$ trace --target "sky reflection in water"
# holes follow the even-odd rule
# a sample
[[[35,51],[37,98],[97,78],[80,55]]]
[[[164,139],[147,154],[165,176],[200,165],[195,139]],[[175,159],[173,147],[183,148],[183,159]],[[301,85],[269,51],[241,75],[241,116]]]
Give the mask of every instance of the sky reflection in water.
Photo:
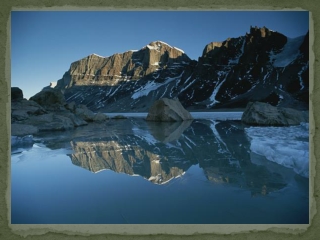
[[[251,151],[251,138],[247,135],[241,122],[236,120],[222,121],[210,119],[201,119],[180,123],[163,123],[147,122],[142,118],[130,118],[125,120],[111,120],[102,124],[96,124],[61,133],[42,134],[36,137],[36,142],[32,148],[12,155],[12,223],[169,223],[227,223],[270,223],[308,223],[308,179],[283,166],[268,160],[264,157]]]

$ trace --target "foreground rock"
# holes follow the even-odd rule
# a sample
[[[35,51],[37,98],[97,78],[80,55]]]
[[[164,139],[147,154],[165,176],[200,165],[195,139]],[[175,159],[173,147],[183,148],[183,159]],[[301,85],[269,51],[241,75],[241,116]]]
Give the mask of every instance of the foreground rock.
[[[62,131],[89,124],[87,122],[101,122],[106,120],[108,117],[101,113],[96,114],[83,105],[78,106],[73,103],[66,103],[63,95],[60,90],[52,89],[46,89],[36,94],[28,100],[22,98],[23,94],[20,88],[14,88],[11,92],[16,93],[11,103],[11,136],[22,136],[35,134],[41,131]]]
[[[43,107],[48,110],[64,110],[65,107],[64,106],[66,103],[65,98],[61,91],[57,89],[43,89],[45,90],[41,91],[29,99],[37,103]]]
[[[302,122],[308,122],[308,111],[299,111],[294,109],[277,107],[271,105],[267,103],[257,102],[249,102],[242,116],[241,121],[244,123],[251,125],[279,126],[298,125]]]
[[[149,121],[154,121],[167,122],[178,121],[191,120],[193,119],[191,115],[181,104],[178,99],[173,99],[163,98],[158,100],[153,104],[149,110],[146,120]]]
[[[35,115],[41,115],[47,113],[47,111],[41,106],[37,103],[31,100],[21,99],[19,100],[15,99],[17,100],[11,102],[11,119],[13,122],[17,121],[21,121],[29,119],[30,116]]]
[[[12,101],[17,100],[19,100],[23,99],[23,93],[21,89],[17,87],[11,87],[11,99]]]

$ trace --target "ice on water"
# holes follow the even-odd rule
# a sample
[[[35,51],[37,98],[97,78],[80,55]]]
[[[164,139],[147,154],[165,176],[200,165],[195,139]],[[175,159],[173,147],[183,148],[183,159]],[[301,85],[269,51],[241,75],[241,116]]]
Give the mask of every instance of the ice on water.
[[[309,176],[309,123],[302,123],[298,126],[282,127],[250,127],[245,129],[246,134],[251,140],[251,151],[255,153],[263,156],[267,159],[274,162],[289,168],[291,168],[297,173],[302,176],[307,177]]]

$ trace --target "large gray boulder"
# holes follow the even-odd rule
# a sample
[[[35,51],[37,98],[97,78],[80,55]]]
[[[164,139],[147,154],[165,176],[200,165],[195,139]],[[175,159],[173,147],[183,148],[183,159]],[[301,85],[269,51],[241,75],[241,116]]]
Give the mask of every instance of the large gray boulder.
[[[75,110],[75,114],[79,117],[88,122],[90,122],[94,121],[95,114],[84,105],[79,105]]]
[[[98,122],[102,122],[107,120],[108,118],[106,115],[100,112],[98,112],[98,113],[94,115],[93,120],[93,121]]]
[[[193,119],[191,115],[181,104],[178,99],[173,99],[163,98],[154,102],[154,103],[149,110],[146,120],[149,121],[154,121],[167,122],[178,121],[191,120]]]
[[[66,117],[70,119],[76,128],[77,127],[87,125],[88,125],[88,122],[87,122],[73,113],[69,111],[62,111],[58,113],[58,115]]]
[[[241,121],[246,124],[253,125],[277,126],[299,125],[302,122],[308,122],[308,112],[299,111],[294,109],[277,107],[271,105],[267,103],[259,102],[249,102],[247,105],[245,110],[242,116]]]

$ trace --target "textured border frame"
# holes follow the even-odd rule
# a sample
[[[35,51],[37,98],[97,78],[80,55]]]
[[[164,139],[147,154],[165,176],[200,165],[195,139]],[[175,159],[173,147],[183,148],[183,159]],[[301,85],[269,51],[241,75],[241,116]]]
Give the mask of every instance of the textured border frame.
[[[0,239],[37,239],[55,239],[59,238],[66,239],[149,239],[151,236],[156,239],[180,239],[181,237],[203,239],[254,239],[258,238],[262,239],[317,239],[318,226],[320,226],[319,216],[315,207],[319,201],[319,177],[315,172],[319,167],[314,160],[320,156],[320,150],[313,147],[320,143],[318,128],[319,118],[316,113],[320,111],[319,84],[316,80],[319,75],[319,42],[317,28],[319,21],[319,2],[315,0],[284,0],[280,2],[275,0],[245,0],[236,2],[231,0],[191,0],[187,1],[179,0],[172,1],[168,0],[161,1],[143,0],[106,0],[102,1],[96,0],[65,0],[44,0],[2,0],[0,6],[0,110],[0,193]],[[10,143],[9,139],[11,130],[10,117],[10,41],[10,10],[78,10],[76,9],[87,10],[187,10],[308,10],[311,14],[309,31],[310,35],[310,124],[310,158],[311,162],[310,175],[310,225],[186,225],[51,225],[10,225],[10,218]]]

